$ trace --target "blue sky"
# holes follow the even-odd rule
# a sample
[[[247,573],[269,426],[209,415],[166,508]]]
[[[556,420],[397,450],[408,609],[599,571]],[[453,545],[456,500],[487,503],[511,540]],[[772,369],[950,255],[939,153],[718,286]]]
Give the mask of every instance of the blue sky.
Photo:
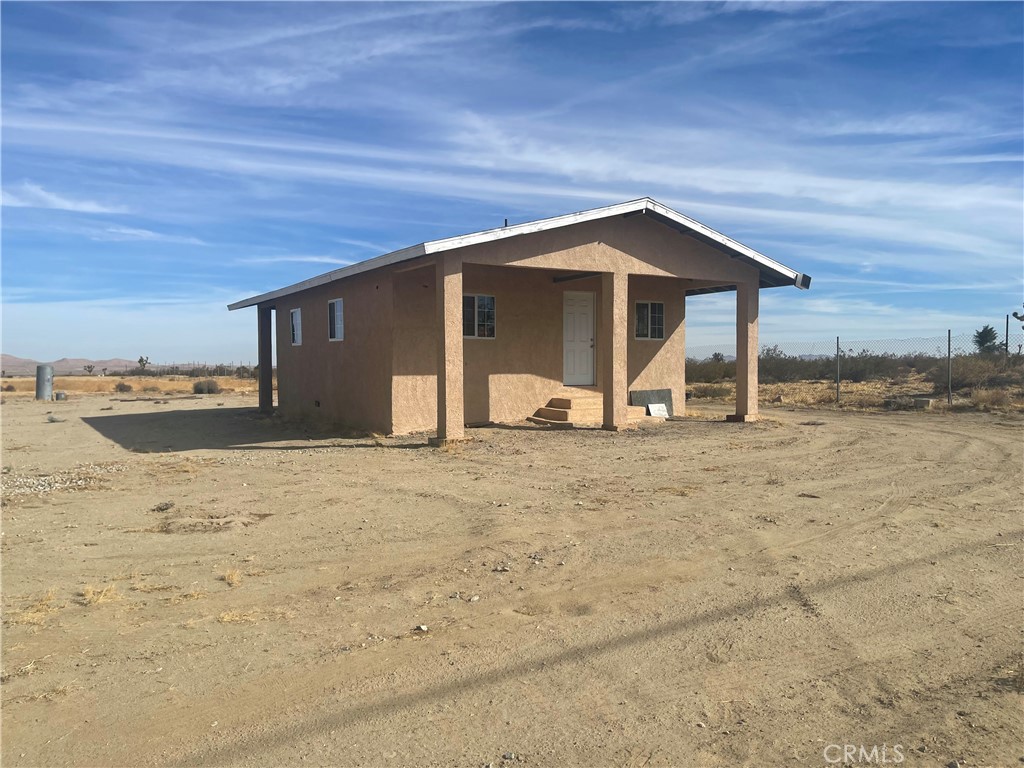
[[[627,4],[7,3],[2,4],[2,270],[4,352],[40,359],[147,355],[155,361],[255,359],[255,311],[226,312],[227,303],[416,242],[642,197],[653,197],[815,278],[811,292],[778,289],[762,293],[761,341],[930,336],[996,325],[1022,302],[1024,7],[1021,3]],[[695,346],[731,338],[733,294],[691,300],[687,336]]]

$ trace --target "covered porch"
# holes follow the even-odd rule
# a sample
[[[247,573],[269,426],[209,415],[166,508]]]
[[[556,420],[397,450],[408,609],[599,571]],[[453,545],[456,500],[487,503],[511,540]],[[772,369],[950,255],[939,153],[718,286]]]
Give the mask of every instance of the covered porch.
[[[587,417],[612,432],[629,427],[644,408],[630,405],[631,390],[671,390],[676,414],[685,410],[685,334],[686,296],[724,288],[721,282],[660,274],[632,274],[624,270],[604,272],[489,264],[468,261],[458,252],[439,254],[433,262],[435,366],[436,444],[466,439],[466,425],[489,420],[520,420],[544,406],[587,408]],[[736,410],[728,419],[747,422],[757,415],[757,361],[758,285],[755,279],[735,283],[738,351]],[[467,327],[467,301],[475,303],[484,296],[482,337]],[[486,326],[488,312],[493,312],[494,328]]]

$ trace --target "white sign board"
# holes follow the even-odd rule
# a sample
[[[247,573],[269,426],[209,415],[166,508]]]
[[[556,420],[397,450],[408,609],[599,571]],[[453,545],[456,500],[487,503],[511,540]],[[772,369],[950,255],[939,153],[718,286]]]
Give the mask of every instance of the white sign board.
[[[652,403],[647,406],[649,415],[667,418],[669,417],[666,404],[662,403]]]

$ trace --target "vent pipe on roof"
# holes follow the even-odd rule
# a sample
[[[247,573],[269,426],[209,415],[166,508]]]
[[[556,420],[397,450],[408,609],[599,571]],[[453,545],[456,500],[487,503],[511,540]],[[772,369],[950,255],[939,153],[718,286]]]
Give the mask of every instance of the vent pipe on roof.
[[[502,226],[507,227],[508,225],[508,220],[506,217],[504,220],[504,225]]]

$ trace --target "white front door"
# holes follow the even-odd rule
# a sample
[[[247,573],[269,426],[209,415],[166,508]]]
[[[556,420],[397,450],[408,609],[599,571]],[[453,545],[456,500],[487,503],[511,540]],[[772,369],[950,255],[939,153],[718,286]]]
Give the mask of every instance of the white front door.
[[[591,292],[565,291],[564,296],[563,326],[564,362],[564,385],[590,386],[595,384],[595,356],[594,352],[595,326],[594,318],[595,294]]]

